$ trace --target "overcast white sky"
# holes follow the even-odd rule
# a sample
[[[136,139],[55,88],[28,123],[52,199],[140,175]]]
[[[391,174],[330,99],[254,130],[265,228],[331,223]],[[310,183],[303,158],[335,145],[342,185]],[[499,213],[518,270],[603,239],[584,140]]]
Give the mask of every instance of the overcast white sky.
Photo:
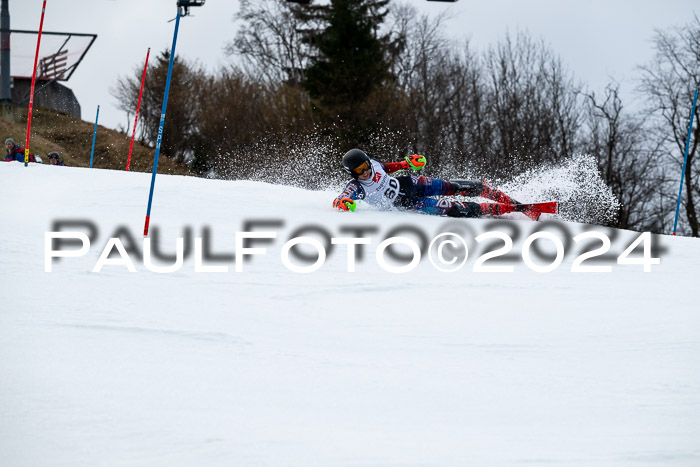
[[[697,0],[462,0],[455,3],[431,3],[424,0],[408,0],[422,11],[434,14],[449,8],[455,14],[448,27],[449,36],[456,38],[469,38],[479,51],[503,38],[507,31],[527,30],[534,37],[543,39],[563,60],[578,79],[588,84],[593,91],[601,90],[611,77],[622,82],[624,94],[629,97],[637,75],[635,66],[645,63],[652,58],[651,39],[655,29],[687,24],[700,9]],[[100,124],[114,128],[132,126],[124,112],[117,110],[117,103],[109,91],[119,76],[131,72],[145,57],[148,46],[155,54],[171,46],[175,22],[166,22],[176,16],[176,0],[47,0],[44,31],[93,33],[99,36],[82,63],[66,85],[74,91],[82,107],[82,120],[94,121],[96,108],[100,105]],[[211,70],[232,60],[223,53],[224,44],[235,36],[236,28],[233,18],[239,7],[238,0],[207,0],[204,7],[192,9],[194,16],[181,19],[176,53],[188,59],[197,59]],[[38,29],[41,13],[42,0],[9,0],[12,29]]]

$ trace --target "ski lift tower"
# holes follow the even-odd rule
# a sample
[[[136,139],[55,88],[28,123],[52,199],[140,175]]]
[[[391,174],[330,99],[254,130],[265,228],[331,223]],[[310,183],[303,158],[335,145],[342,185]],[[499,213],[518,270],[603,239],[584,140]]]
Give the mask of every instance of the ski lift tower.
[[[180,11],[180,16],[189,16],[189,7],[196,7],[203,6],[206,0],[178,0],[177,5]]]
[[[89,50],[96,38],[97,34],[43,31],[41,46],[36,72],[35,106],[55,109],[80,118],[80,105],[72,90],[61,83],[69,80]],[[0,20],[0,104],[3,108],[3,113],[13,114],[15,106],[27,106],[30,98],[31,79],[34,71],[35,50],[39,31],[10,29],[9,0],[2,0]]]
[[[10,21],[8,0],[2,0],[0,18],[0,82],[0,104],[12,104],[11,96],[10,79]]]

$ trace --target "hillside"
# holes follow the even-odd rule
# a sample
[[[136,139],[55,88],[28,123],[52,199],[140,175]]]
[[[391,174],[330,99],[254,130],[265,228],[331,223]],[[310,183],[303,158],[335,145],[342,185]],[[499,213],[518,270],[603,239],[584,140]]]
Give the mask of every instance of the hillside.
[[[700,321],[694,287],[700,272],[700,239],[656,236],[650,253],[662,260],[646,273],[640,264],[618,264],[616,259],[640,234],[554,219],[538,223],[514,215],[507,219],[450,219],[409,213],[372,211],[362,204],[352,213],[335,212],[329,205],[334,191],[313,191],[249,181],[227,181],[165,175],[158,177],[152,213],[152,249],[172,256],[178,237],[186,237],[189,253],[175,272],[157,271],[141,260],[146,245],[141,238],[150,179],[145,173],[0,163],[0,186],[17,201],[0,206],[0,274],[0,457],[3,467],[162,466],[325,466],[385,467],[406,466],[700,466]],[[378,265],[379,244],[387,237],[430,238],[456,231],[469,245],[468,262],[455,273],[439,271],[426,257],[406,273],[391,273]],[[348,245],[337,245],[317,272],[295,273],[283,264],[284,242],[304,234],[326,243],[323,233],[337,237],[365,236],[371,241],[358,256],[355,272],[348,272]],[[61,230],[90,233],[90,247],[83,256],[49,260],[52,272],[46,272],[45,236],[56,220],[79,222]],[[537,272],[523,260],[525,237],[544,231],[564,242],[565,256],[550,272]],[[579,254],[601,247],[600,240],[571,241],[578,234],[604,233],[612,242],[606,255],[584,261],[583,266],[610,266],[610,272],[573,272]],[[477,234],[504,232],[513,239],[513,250],[480,266],[513,268],[510,272],[478,272],[479,258],[504,246],[503,240],[474,241]],[[237,232],[274,233],[275,237],[252,239],[249,261],[235,261]],[[135,272],[113,248],[111,261],[92,273],[110,237],[120,237]],[[203,264],[196,264],[192,237],[205,239]],[[544,253],[553,253],[551,239],[537,240]],[[158,267],[174,265],[175,257],[153,260]],[[552,263],[552,256],[532,258],[540,266]],[[311,264],[290,255],[293,264]],[[399,244],[397,253],[411,253]]]
[[[94,123],[84,121],[52,109],[34,108],[32,118],[30,152],[37,154],[47,163],[46,155],[52,151],[57,151],[68,165],[78,167],[89,167],[92,146]],[[118,170],[125,170],[129,151],[130,137],[120,132],[98,125],[93,167]],[[0,136],[3,140],[10,137],[23,146],[25,145],[27,124],[27,108],[19,109],[15,108],[0,119]],[[130,170],[141,172],[151,172],[155,150],[135,140],[130,167]],[[187,167],[160,154],[158,173],[181,174],[189,174]]]

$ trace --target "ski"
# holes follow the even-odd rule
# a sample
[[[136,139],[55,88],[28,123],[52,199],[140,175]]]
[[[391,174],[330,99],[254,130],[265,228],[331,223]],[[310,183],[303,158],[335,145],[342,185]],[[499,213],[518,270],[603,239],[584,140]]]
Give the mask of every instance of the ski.
[[[551,201],[551,202],[520,204],[492,203],[479,203],[482,215],[489,216],[499,216],[513,212],[520,212],[528,216],[533,220],[538,221],[542,213],[553,214],[558,214],[558,201]]]
[[[521,212],[529,217],[534,220],[539,220],[541,214],[558,214],[558,201],[551,201],[549,202],[536,203],[522,204],[517,204],[513,205],[513,211]]]

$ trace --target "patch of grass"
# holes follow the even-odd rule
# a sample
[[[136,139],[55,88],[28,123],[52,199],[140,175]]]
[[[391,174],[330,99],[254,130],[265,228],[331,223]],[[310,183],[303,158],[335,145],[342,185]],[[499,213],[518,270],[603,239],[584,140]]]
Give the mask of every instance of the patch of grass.
[[[47,154],[52,151],[57,151],[68,166],[89,167],[91,154],[94,124],[52,109],[34,108],[32,115],[31,135],[29,147],[31,153],[40,156],[46,165],[48,161]],[[121,132],[98,125],[93,164],[94,168],[125,170],[129,151],[130,137]],[[19,144],[24,147],[26,140],[27,118],[27,108],[15,108],[7,109],[0,118],[0,137],[3,141],[10,136]],[[155,149],[135,140],[129,170],[141,172],[151,172],[155,153]],[[159,157],[158,173],[165,173],[183,175],[191,175],[186,165],[165,157]]]

